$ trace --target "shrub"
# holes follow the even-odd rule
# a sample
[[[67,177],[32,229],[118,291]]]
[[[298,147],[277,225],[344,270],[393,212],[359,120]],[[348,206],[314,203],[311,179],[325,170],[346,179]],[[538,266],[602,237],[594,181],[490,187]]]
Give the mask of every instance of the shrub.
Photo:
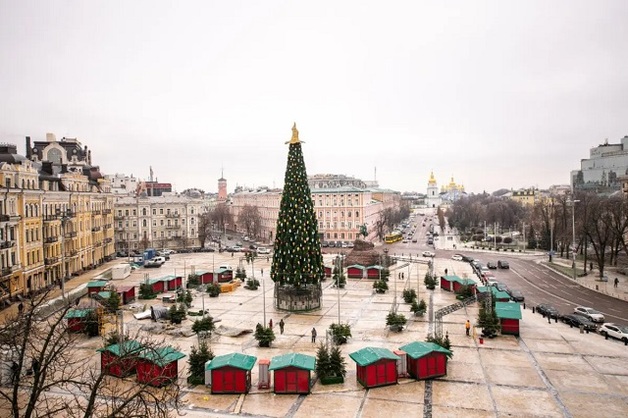
[[[377,280],[374,282],[373,283],[373,287],[377,293],[385,293],[388,289],[388,285],[386,281],[382,279],[383,280]]]
[[[117,311],[119,308],[121,304],[121,299],[119,295],[113,288],[109,297],[106,302],[106,306],[108,311],[113,312]]]
[[[257,290],[259,288],[260,284],[259,280],[251,278],[247,280],[245,286],[243,286],[247,289],[253,290]]]
[[[455,293],[463,299],[473,296],[472,287],[468,285],[464,285],[459,288],[459,290]]]
[[[139,289],[139,299],[153,299],[156,297],[156,293],[153,291],[152,286],[147,283],[141,283]]]
[[[215,328],[215,325],[212,316],[205,316],[207,317],[195,321],[192,326],[192,331],[197,334],[201,332],[211,333]]]
[[[170,307],[168,314],[169,312],[169,318],[171,323],[174,324],[181,324],[182,320],[186,318],[186,309],[184,304],[175,304]]]
[[[495,243],[499,244],[500,243],[502,242],[502,237],[500,236],[496,236],[495,239]]]
[[[190,291],[189,290],[183,291],[183,289],[179,289],[177,293],[177,302],[185,304],[187,308],[191,307],[193,299],[193,298]]]
[[[436,278],[432,277],[428,271],[425,276],[424,283],[429,290],[434,290],[436,286],[437,282]]]
[[[503,240],[504,244],[511,244],[513,241],[512,237],[505,237]]]
[[[272,328],[264,326],[258,323],[254,334],[255,339],[258,341],[258,347],[270,347],[271,344],[276,338]]]
[[[200,276],[196,274],[189,274],[186,286],[188,288],[194,288],[198,287],[201,283]]]
[[[390,274],[390,270],[388,268],[384,267],[381,271],[381,280],[386,281],[390,280],[389,279]]]
[[[188,359],[189,369],[189,375],[187,379],[188,383],[193,385],[204,384],[205,366],[206,362],[213,359],[214,355],[213,351],[209,348],[205,342],[201,342],[198,349],[193,345]]]
[[[386,325],[390,327],[391,330],[395,331],[400,332],[406,324],[407,320],[404,315],[395,313],[390,311],[386,318]]]
[[[243,268],[238,267],[236,270],[235,278],[242,280],[243,282],[245,278],[246,280],[247,275],[245,269]]]
[[[208,293],[210,297],[218,297],[221,292],[221,288],[219,284],[215,283],[211,283],[207,285],[207,293]]]
[[[331,332],[333,341],[337,345],[343,344],[347,342],[348,338],[352,337],[350,325],[348,324],[340,324],[332,323],[329,328]]]
[[[427,342],[431,342],[435,343],[444,348],[452,352],[451,347],[451,343],[449,339],[448,334],[446,334],[445,337],[439,336],[432,336],[428,335],[426,339]],[[447,354],[447,357],[450,358],[452,357],[452,354]]]
[[[410,310],[414,313],[413,314],[417,316],[422,316],[426,313],[427,307],[426,303],[423,299],[419,302],[416,301],[416,298],[412,303]]]
[[[417,296],[416,291],[413,289],[404,289],[402,295],[403,298],[405,303],[412,303],[416,300]]]

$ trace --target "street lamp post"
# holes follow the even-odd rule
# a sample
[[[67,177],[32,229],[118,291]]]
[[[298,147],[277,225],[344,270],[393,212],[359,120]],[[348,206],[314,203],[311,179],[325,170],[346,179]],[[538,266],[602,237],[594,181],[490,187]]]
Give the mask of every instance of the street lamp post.
[[[576,253],[575,230],[575,204],[580,201],[578,200],[572,200],[572,262],[573,280],[575,281],[577,280],[576,267]]]
[[[65,284],[67,272],[66,273],[65,258],[65,244],[66,226],[67,222],[70,218],[71,213],[69,209],[63,210],[57,209],[55,214],[60,218],[62,230],[61,231],[62,235],[61,244],[61,286],[62,298],[66,303],[66,297]]]
[[[337,262],[336,265],[338,269],[337,284],[336,282],[337,292],[337,296],[338,316],[338,325],[340,325],[341,321],[340,299],[340,285],[341,281],[343,264],[342,256],[340,253],[337,258]]]

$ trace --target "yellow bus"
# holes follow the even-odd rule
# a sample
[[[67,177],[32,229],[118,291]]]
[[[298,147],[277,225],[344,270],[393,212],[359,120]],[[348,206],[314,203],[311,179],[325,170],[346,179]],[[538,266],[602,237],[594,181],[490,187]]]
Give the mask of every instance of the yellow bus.
[[[389,234],[388,234],[384,237],[384,241],[388,244],[391,244],[397,242],[402,241],[403,237],[403,234],[399,231],[394,231]]]

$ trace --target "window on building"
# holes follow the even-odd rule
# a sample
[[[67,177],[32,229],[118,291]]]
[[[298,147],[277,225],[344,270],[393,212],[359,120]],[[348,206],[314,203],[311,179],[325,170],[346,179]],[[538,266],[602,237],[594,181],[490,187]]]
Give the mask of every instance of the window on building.
[[[147,216],[147,209],[145,208],[142,209],[142,214],[143,216]]]
[[[160,208],[160,215],[163,215],[164,214],[163,209],[164,208]]]
[[[359,218],[359,211],[356,211],[355,213],[355,217],[358,218]]]
[[[349,217],[350,219],[352,214],[350,210],[349,212],[347,212],[348,217]]]
[[[133,209],[132,214],[133,212],[133,216],[137,216],[137,210],[135,209]]]
[[[160,220],[160,225],[163,226],[164,226],[164,220],[162,220],[164,219]]]
[[[170,215],[170,209],[167,209],[166,214],[169,215]]]
[[[323,229],[324,228],[323,223],[323,221],[319,221],[319,228]]]
[[[345,239],[345,233],[341,233],[341,239]]]
[[[118,216],[122,216],[122,210],[118,210]]]
[[[334,233],[333,235],[335,240],[336,239],[338,238],[338,233]]]
[[[152,212],[153,215],[156,215],[156,209],[153,209]]]
[[[143,219],[142,223],[143,227],[147,227],[147,220],[145,219]]]
[[[129,210],[127,210],[129,209],[125,210],[125,216],[129,216]]]

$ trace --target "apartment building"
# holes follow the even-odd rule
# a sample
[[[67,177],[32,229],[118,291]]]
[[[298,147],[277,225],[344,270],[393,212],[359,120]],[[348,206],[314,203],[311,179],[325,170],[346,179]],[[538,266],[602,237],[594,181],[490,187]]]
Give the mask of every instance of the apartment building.
[[[0,183],[3,187],[3,195],[0,205],[0,304],[17,297],[42,290],[72,276],[109,260],[114,255],[113,232],[113,199],[110,182],[102,177],[98,167],[91,164],[91,152],[75,138],[63,138],[58,142],[53,134],[47,134],[45,141],[36,141],[32,143],[30,137],[26,137],[26,157],[18,154],[16,144],[0,144]]]

